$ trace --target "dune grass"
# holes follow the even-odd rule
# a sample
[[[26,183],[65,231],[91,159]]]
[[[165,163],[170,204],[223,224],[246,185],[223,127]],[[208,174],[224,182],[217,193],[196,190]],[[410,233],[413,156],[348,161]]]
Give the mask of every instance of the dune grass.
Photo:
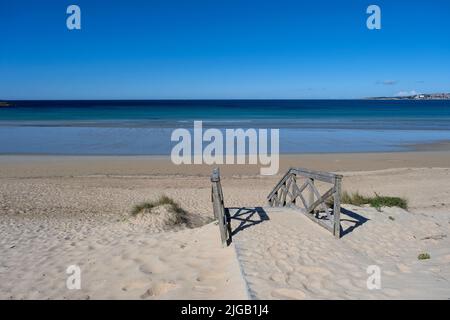
[[[183,209],[182,209],[180,205],[171,198],[165,195],[163,195],[155,201],[151,201],[143,202],[139,204],[134,206],[131,212],[132,215],[135,216],[142,213],[151,213],[154,208],[164,205],[168,205],[171,212],[175,213],[180,220],[180,222],[186,222],[187,218],[187,212]]]
[[[399,197],[382,196],[376,193],[375,192],[375,196],[371,197],[364,196],[356,192],[351,194],[345,191],[341,197],[341,203],[356,205],[358,206],[367,205],[367,204],[375,208],[379,209],[384,206],[385,207],[398,207],[402,208],[406,210],[408,208],[408,204],[406,199]]]
[[[418,260],[426,260],[431,258],[430,254],[426,253],[422,253],[418,255]]]

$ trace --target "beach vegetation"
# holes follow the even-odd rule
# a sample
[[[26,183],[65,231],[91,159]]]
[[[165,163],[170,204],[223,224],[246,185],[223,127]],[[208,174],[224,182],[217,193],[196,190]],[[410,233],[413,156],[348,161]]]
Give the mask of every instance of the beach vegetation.
[[[341,203],[356,205],[356,206],[369,205],[379,210],[383,207],[399,207],[406,210],[408,208],[408,204],[407,199],[399,197],[383,196],[376,193],[375,192],[375,196],[370,197],[362,195],[359,192],[351,193],[344,191],[341,197]]]
[[[136,216],[139,214],[143,214],[154,213],[156,208],[163,206],[168,207],[166,209],[175,215],[176,219],[175,223],[186,223],[188,219],[187,218],[188,213],[175,201],[171,198],[165,195],[161,195],[156,201],[147,201],[136,205],[132,208],[131,215]]]
[[[418,260],[426,260],[431,258],[430,254],[426,253],[420,253],[418,256]]]

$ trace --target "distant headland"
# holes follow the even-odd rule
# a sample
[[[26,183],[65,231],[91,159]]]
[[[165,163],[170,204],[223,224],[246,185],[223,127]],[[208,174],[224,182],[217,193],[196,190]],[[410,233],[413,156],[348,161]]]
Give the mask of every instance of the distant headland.
[[[450,93],[433,93],[429,94],[419,94],[404,96],[384,97],[371,97],[365,99],[372,100],[450,100]]]
[[[3,101],[0,101],[0,107],[6,107],[11,106],[11,103]]]

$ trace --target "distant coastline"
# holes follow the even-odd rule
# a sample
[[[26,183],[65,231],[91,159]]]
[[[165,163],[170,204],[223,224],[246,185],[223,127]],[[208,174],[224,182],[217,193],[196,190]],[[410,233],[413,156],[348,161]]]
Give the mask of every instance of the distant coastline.
[[[420,94],[404,96],[386,97],[371,97],[365,99],[369,100],[450,100],[450,93],[433,93],[431,94]]]
[[[8,102],[2,101],[0,101],[0,107],[8,107],[12,105]]]

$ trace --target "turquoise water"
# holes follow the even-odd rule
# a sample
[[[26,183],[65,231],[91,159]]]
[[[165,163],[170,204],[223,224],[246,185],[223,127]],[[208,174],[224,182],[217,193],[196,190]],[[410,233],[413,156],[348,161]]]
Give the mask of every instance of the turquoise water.
[[[170,136],[174,128],[192,128],[194,120],[204,120],[204,127],[231,128],[280,128],[280,153],[407,151],[414,144],[450,140],[450,101],[384,101],[362,100],[221,100],[203,101],[17,101],[6,107],[0,107],[0,154],[124,154],[167,155],[175,143],[170,141]]]

